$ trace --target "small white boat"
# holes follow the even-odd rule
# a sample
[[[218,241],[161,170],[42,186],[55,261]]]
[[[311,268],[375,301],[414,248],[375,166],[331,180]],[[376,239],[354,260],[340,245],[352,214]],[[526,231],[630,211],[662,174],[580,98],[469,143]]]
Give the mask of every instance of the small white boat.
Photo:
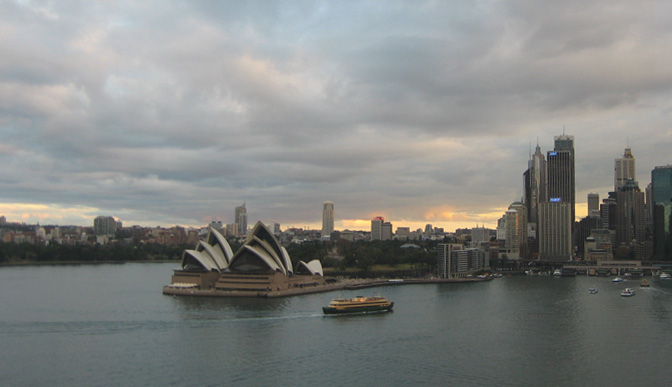
[[[672,279],[672,275],[667,273],[661,273],[659,277],[662,280],[667,280]]]
[[[626,288],[621,292],[621,296],[626,297],[630,297],[635,295],[635,293],[633,289],[631,288]]]
[[[589,288],[589,294],[594,294],[598,293],[598,288],[597,287],[593,287]]]
[[[624,280],[624,279],[620,277],[616,277],[612,279],[612,282],[623,282]]]
[[[554,273],[553,271],[553,276],[561,276],[562,274],[561,270],[559,269],[555,269]]]

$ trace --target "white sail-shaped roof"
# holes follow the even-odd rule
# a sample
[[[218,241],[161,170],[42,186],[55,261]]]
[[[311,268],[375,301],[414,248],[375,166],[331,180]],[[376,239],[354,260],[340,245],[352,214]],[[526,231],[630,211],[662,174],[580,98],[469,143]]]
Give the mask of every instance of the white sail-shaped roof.
[[[260,246],[243,245],[233,258],[229,267],[233,271],[279,271],[286,274],[286,272],[283,267],[279,266],[275,260]]]
[[[287,267],[288,272],[293,273],[293,270],[291,260],[287,251],[282,245],[281,247],[282,259],[283,259],[286,269]]]
[[[305,273],[313,275],[319,275],[323,276],[323,271],[322,266],[319,260],[313,260],[307,263],[303,261],[299,261],[295,272],[298,274],[303,274]]]
[[[217,265],[220,270],[222,270],[228,267],[228,263],[225,258],[223,252],[219,246],[215,247],[211,245],[204,241],[200,241],[197,250],[200,252],[205,252],[212,257],[212,259]]]
[[[204,270],[211,271],[215,271],[220,272],[219,268],[215,262],[209,254],[205,254],[195,250],[185,250],[183,254],[182,265],[183,269],[188,270],[190,265],[200,265]]]
[[[320,261],[316,259],[307,263],[307,266],[311,269],[311,273],[314,274],[318,274],[322,276],[323,276],[323,268]]]
[[[286,268],[284,260],[277,253],[275,249],[266,241],[259,238],[255,236],[254,239],[249,241],[249,246],[259,246],[264,249],[265,252],[274,259],[278,266],[282,267],[284,272],[286,272]]]
[[[207,240],[210,245],[217,246],[221,249],[228,267],[230,261],[234,254],[229,244],[226,240],[223,235],[216,230],[210,227],[210,229]]]

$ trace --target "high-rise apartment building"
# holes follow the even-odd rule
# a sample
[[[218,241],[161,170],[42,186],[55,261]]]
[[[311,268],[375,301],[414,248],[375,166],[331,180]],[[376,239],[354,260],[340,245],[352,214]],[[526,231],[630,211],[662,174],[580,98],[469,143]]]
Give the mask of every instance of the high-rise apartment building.
[[[614,192],[618,192],[620,188],[626,184],[628,180],[636,180],[635,163],[635,159],[632,153],[630,148],[625,148],[624,154],[622,158],[615,159],[614,176]]]
[[[322,239],[329,239],[334,230],[334,203],[326,200],[323,204],[322,219]]]
[[[654,258],[657,260],[672,260],[672,235],[671,231],[672,211],[672,165],[654,167],[651,173],[651,191],[653,215],[652,219],[653,229],[653,246]]]
[[[563,135],[555,137],[555,145],[554,150],[547,153],[547,201],[558,201],[570,205],[570,215],[572,224],[575,219],[575,168],[574,145],[574,136]]]
[[[112,235],[116,233],[118,228],[121,228],[120,223],[116,221],[113,217],[105,216],[99,216],[94,219],[94,231],[96,235]]]
[[[234,219],[235,219],[235,230],[237,236],[247,236],[247,221],[246,204],[244,203],[243,205],[235,207]]]

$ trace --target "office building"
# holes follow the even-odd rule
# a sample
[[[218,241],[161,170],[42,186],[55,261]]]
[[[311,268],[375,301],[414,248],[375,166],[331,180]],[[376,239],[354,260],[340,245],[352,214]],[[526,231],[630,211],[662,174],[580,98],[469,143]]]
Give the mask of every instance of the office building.
[[[646,236],[645,203],[645,194],[640,190],[637,182],[630,179],[622,185],[616,193],[616,246],[629,245],[633,242],[644,243]]]
[[[546,161],[547,167],[547,196],[548,200],[558,199],[563,203],[570,207],[570,224],[573,224],[575,217],[575,166],[574,143],[574,136],[563,135],[555,137],[555,146],[554,150],[548,152]]]
[[[539,241],[539,254],[540,260],[551,261],[567,261],[572,259],[571,226],[572,226],[571,215],[571,207],[570,203],[563,202],[558,198],[552,198],[547,202],[540,204]]]
[[[323,204],[322,219],[322,239],[327,241],[330,237],[334,230],[334,203],[326,200]]]
[[[234,218],[235,230],[237,236],[243,236],[243,237],[247,235],[247,221],[246,204],[244,204],[235,208]]]
[[[615,159],[614,176],[614,192],[618,192],[620,188],[624,186],[628,180],[636,180],[635,165],[635,159],[632,153],[630,148],[625,148],[624,154],[622,158]]]
[[[538,221],[538,204],[547,200],[546,191],[546,161],[542,152],[538,144],[537,144],[535,152],[531,157],[528,163],[528,168],[524,175],[525,204],[527,208],[527,219],[528,223],[536,225]]]
[[[588,217],[595,218],[600,218],[600,209],[599,194],[597,193],[589,193],[587,196],[588,213]]]

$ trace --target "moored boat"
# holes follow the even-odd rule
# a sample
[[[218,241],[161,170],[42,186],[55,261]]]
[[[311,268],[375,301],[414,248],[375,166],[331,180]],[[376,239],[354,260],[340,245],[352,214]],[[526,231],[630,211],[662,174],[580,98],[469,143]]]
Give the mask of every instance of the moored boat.
[[[331,301],[327,307],[322,307],[324,314],[346,314],[357,313],[380,312],[386,312],[392,310],[394,303],[388,300],[384,297],[378,296],[367,297],[361,296],[357,296],[349,299],[341,298],[337,298]]]
[[[664,272],[660,274],[659,278],[662,280],[667,280],[672,279],[672,275]]]
[[[635,295],[635,293],[633,289],[629,288],[625,288],[621,293],[621,296],[626,297],[630,297]]]

